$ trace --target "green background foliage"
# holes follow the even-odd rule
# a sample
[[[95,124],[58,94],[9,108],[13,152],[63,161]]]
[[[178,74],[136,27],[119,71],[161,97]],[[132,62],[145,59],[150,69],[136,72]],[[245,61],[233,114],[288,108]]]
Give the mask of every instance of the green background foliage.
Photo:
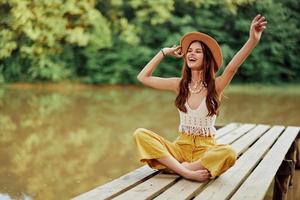
[[[161,48],[178,44],[181,36],[190,31],[201,31],[213,36],[221,45],[224,57],[224,63],[219,73],[221,73],[225,66],[246,41],[249,35],[249,27],[252,19],[256,14],[261,13],[267,18],[268,25],[259,44],[239,70],[234,80],[238,82],[260,82],[264,83],[299,82],[300,78],[300,62],[297,56],[299,51],[300,19],[300,2],[296,0],[265,0],[261,1],[247,0],[155,0],[151,1],[139,0],[0,0],[0,82],[4,83],[15,82],[59,81],[69,80],[88,83],[119,84],[128,84],[137,83],[136,76],[143,67]],[[153,73],[164,77],[180,76],[182,62],[174,58],[166,58]]]

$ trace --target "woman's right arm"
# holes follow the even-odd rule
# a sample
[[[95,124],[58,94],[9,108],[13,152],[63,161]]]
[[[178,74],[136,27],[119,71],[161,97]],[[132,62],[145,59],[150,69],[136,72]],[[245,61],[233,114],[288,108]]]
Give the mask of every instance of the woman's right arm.
[[[152,75],[153,72],[157,66],[161,61],[164,57],[162,51],[159,51],[147,64],[139,74],[138,73],[137,79],[145,85],[156,89],[165,90],[169,90],[177,92],[179,88],[178,88],[181,78],[177,77],[164,78],[153,76]],[[179,47],[174,47],[172,48],[165,48],[163,49],[165,56],[170,55],[177,57],[181,57],[182,56],[178,53],[179,51]]]

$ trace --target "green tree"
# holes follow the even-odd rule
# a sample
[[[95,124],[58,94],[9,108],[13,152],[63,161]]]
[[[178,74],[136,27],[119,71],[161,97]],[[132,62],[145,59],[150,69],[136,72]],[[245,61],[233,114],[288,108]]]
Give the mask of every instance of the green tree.
[[[2,73],[1,81],[54,80],[52,81],[61,80],[69,77],[76,72],[76,63],[68,63],[66,58],[73,59],[75,58],[73,48],[77,47],[90,46],[89,48],[100,49],[111,45],[111,33],[108,22],[95,7],[95,1],[65,0],[67,1],[58,0],[54,1],[26,0],[9,0],[11,1],[0,0],[1,17],[0,26],[1,26],[0,37],[1,50],[0,51],[0,59],[3,61],[0,69]]]
[[[300,29],[295,20],[294,16],[298,15],[296,9],[300,4],[295,1],[288,3],[287,1],[285,4],[280,1],[264,0],[266,1],[259,1],[249,5],[241,6],[238,12],[241,20],[234,21],[235,27],[236,27],[235,32],[243,32],[246,28],[247,23],[245,19],[249,18],[257,13],[261,13],[268,19],[268,26],[260,42],[250,57],[238,73],[237,79],[242,81],[273,82],[299,80],[299,60],[297,57],[297,53],[299,50],[299,39]],[[243,33],[243,37],[239,40],[241,41],[245,40],[246,33]]]
[[[257,13],[262,13],[267,19],[269,23],[260,43],[240,69],[234,81],[261,82],[300,81],[300,60],[296,58],[299,50],[299,13],[300,3],[296,0],[289,0],[285,1],[275,0],[256,1],[252,0],[157,0],[153,1],[139,0],[87,0],[83,1],[75,0],[40,1],[36,0],[14,0],[8,1],[0,0],[1,17],[0,22],[1,29],[0,34],[0,62],[0,82],[47,80],[54,81],[58,80],[71,79],[89,83],[107,83],[111,84],[124,83],[137,83],[136,75],[155,53],[162,47],[178,44],[181,36],[189,31],[200,31],[205,32],[216,38],[221,45],[224,57],[224,63],[219,73],[221,73],[225,66],[248,38],[250,22]],[[179,76],[181,71],[181,62],[175,59],[167,58],[158,67],[154,74],[162,76]]]

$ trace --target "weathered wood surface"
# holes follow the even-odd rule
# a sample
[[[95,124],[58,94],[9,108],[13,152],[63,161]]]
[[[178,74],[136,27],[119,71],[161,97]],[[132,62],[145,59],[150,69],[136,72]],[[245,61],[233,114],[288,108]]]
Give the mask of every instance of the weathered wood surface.
[[[200,183],[187,180],[175,174],[164,174],[147,166],[144,166],[113,181],[76,197],[74,199],[78,200],[101,199],[189,199],[193,198],[198,199],[230,199],[262,199],[264,196],[279,167],[296,138],[299,132],[299,127],[290,127],[248,124],[231,123],[217,130],[216,138],[218,143],[231,144],[239,156],[235,165],[219,177],[206,183]],[[258,195],[256,181],[253,185],[253,181],[268,170],[267,176],[260,181]],[[294,167],[299,157],[299,152],[294,151],[293,158]],[[288,174],[288,182],[291,184],[292,175]],[[295,141],[294,149],[298,149],[298,145]],[[274,167],[272,161],[272,155],[274,162]],[[241,196],[241,195],[250,194],[245,196]],[[279,157],[276,153],[280,154]]]
[[[247,179],[241,186],[231,199],[233,200],[248,199],[250,200],[255,199],[263,199],[276,173],[291,145],[297,136],[299,132],[299,127],[288,127],[280,137],[278,140],[267,154]]]
[[[126,191],[127,189],[135,186],[154,175],[158,173],[158,171],[153,169],[152,169],[146,165],[134,171],[129,173],[102,186],[96,188],[88,192],[78,196],[74,198],[74,200],[93,199],[103,199],[110,198],[114,196],[116,196],[121,193],[125,190]]]
[[[282,127],[274,127],[265,134],[252,146],[239,158],[234,166],[228,170],[217,179],[208,187],[197,196],[195,200],[203,199],[204,200],[213,200],[228,199],[235,191],[247,176],[250,173],[260,160],[264,154],[270,147],[281,133],[284,128]]]

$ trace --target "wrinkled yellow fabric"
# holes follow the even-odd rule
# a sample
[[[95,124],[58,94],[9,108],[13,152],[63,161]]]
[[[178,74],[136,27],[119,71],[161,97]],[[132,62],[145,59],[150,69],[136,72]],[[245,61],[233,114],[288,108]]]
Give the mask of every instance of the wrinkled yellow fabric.
[[[168,156],[172,156],[181,163],[182,162],[192,162],[196,161],[208,170],[213,178],[220,175],[232,166],[233,166],[237,158],[236,153],[230,145],[221,144],[217,144],[214,137],[207,137],[201,136],[189,135],[179,132],[179,136],[172,142],[169,141],[152,131],[144,128],[139,128],[134,131],[133,137],[139,151],[140,155],[140,161],[148,164],[151,168],[158,169],[166,169],[166,167],[154,159],[165,157]]]

